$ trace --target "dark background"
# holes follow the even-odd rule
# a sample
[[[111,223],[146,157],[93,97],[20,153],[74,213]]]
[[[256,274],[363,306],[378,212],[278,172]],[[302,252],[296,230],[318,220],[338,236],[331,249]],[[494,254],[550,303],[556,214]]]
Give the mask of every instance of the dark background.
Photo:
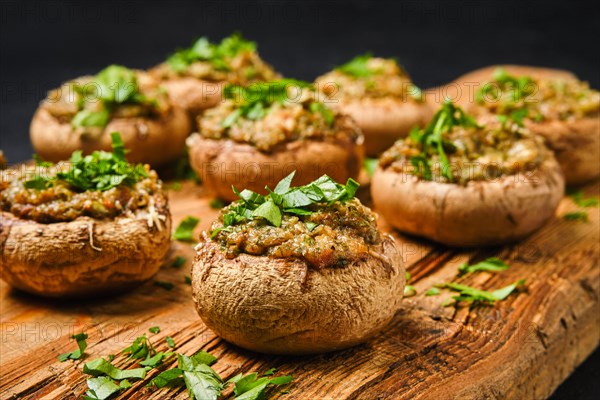
[[[512,63],[545,66],[571,70],[596,88],[600,87],[600,56],[597,39],[600,26],[600,17],[595,2],[557,1],[376,1],[316,1],[312,2],[248,1],[112,1],[108,2],[48,1],[1,1],[0,18],[0,146],[11,163],[30,158],[32,153],[28,138],[29,121],[37,105],[48,90],[71,78],[94,73],[111,63],[144,69],[159,63],[176,48],[190,45],[195,38],[202,35],[218,40],[236,30],[259,43],[260,54],[284,75],[309,81],[360,53],[371,51],[376,55],[396,57],[410,73],[417,85],[425,88],[445,83],[470,70],[495,63]],[[555,399],[594,399],[600,391],[600,354],[597,350],[554,395]]]

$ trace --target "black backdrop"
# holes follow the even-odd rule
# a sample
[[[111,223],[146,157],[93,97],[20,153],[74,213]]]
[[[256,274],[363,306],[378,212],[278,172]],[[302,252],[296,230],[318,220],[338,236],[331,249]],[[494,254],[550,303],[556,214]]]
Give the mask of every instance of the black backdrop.
[[[518,63],[569,69],[596,87],[600,87],[600,54],[596,38],[600,27],[600,16],[594,2],[558,1],[417,1],[311,1],[307,2],[253,1],[172,1],[158,2],[129,0],[102,2],[51,1],[1,1],[0,31],[0,147],[12,163],[32,157],[28,137],[28,125],[36,106],[48,90],[73,77],[96,72],[112,62],[139,69],[157,64],[175,48],[189,45],[196,36],[207,35],[215,41],[237,29],[259,44],[260,55],[287,76],[309,80],[359,53],[370,51],[377,55],[395,57],[404,65],[418,85],[425,88],[444,83],[469,70],[494,63]],[[556,399],[584,399],[600,392],[600,355],[597,351],[555,394]]]

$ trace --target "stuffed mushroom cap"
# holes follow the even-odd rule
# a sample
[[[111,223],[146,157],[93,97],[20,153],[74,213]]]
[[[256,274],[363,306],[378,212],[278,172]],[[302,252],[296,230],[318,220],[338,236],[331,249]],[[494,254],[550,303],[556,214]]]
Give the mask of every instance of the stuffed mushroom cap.
[[[329,106],[349,115],[355,120],[365,135],[365,148],[367,156],[378,156],[400,137],[404,137],[415,127],[420,127],[427,123],[432,115],[432,110],[423,100],[421,92],[412,82],[409,76],[395,60],[372,57],[367,54],[355,58],[349,62],[318,78],[315,83],[324,97],[323,101]]]
[[[238,33],[225,38],[218,44],[212,43],[205,37],[201,37],[189,48],[180,50],[171,55],[165,62],[152,69],[149,73],[161,80],[176,104],[195,115],[203,110],[217,105],[222,99],[222,89],[226,83],[244,86],[256,81],[269,81],[280,78],[279,74],[258,55],[256,43],[245,39]]]
[[[269,195],[262,196],[246,190],[240,193],[242,199],[223,209],[219,218],[212,224],[212,232],[203,233],[192,269],[192,289],[197,311],[206,325],[228,342],[253,351],[278,354],[309,354],[338,350],[364,342],[384,329],[400,307],[405,281],[405,274],[400,253],[393,239],[377,230],[376,215],[354,198],[355,182],[349,181],[345,187],[325,176],[310,185],[289,189],[290,176]]]
[[[244,88],[236,86],[227,87],[225,95],[229,99],[198,117],[198,133],[191,136],[188,140],[190,163],[208,190],[220,197],[232,201],[237,198],[230,187],[245,188],[265,194],[265,185],[273,186],[295,169],[297,184],[307,184],[325,173],[338,181],[358,177],[363,158],[362,137],[361,131],[350,117],[328,108],[316,99],[316,95],[310,84],[293,80],[281,80],[267,83],[256,83]]]
[[[551,151],[546,148],[542,138],[509,121],[502,124],[494,118],[481,125],[451,103],[447,103],[438,112],[429,126],[405,139],[401,139],[382,155],[372,181],[371,191],[375,208],[390,224],[401,231],[453,246],[468,247],[500,244],[519,240],[534,232],[553,216],[564,191],[564,179]]]
[[[567,183],[573,185],[581,184],[600,176],[600,92],[591,88],[570,72],[544,68],[517,66],[499,66],[485,68],[465,75],[455,81],[456,85],[462,86],[478,84],[478,88],[470,102],[467,95],[460,102],[473,114],[484,117],[489,114],[516,119],[534,132],[543,136],[547,144],[555,153],[556,158],[561,166]]]
[[[109,151],[111,147],[111,132],[120,132],[129,151],[128,157],[131,162],[140,163],[148,163],[155,167],[164,165],[180,157],[185,152],[185,140],[191,130],[191,123],[187,114],[182,108],[172,104],[171,100],[164,90],[159,86],[157,81],[144,72],[131,70],[121,66],[111,65],[95,76],[87,76],[65,83],[61,87],[50,92],[37,110],[31,122],[30,133],[32,144],[37,154],[47,161],[57,162],[69,158],[73,151],[81,149],[85,155],[97,150]]]
[[[1,251],[0,268],[2,279],[15,288],[34,294],[51,297],[77,297],[122,291],[148,280],[158,271],[170,246],[171,221],[167,198],[157,174],[147,166],[127,164],[124,160],[124,152],[115,151],[118,155],[101,152],[82,158],[80,153],[75,154],[69,163],[53,165],[44,163],[36,166],[34,171],[29,169],[5,171],[0,188],[0,247]]]

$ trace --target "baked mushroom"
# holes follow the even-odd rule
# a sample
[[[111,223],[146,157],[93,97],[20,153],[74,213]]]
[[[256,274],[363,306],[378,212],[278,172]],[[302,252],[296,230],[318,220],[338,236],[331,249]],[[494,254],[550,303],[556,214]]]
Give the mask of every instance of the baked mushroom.
[[[85,296],[124,290],[149,279],[158,271],[170,245],[171,221],[167,198],[157,174],[146,165],[127,163],[123,143],[119,135],[113,133],[113,153],[99,151],[85,157],[77,150],[66,164],[38,163],[36,170],[6,171],[0,186],[0,270],[2,279],[15,288],[38,295],[53,297]]]
[[[227,83],[244,86],[257,81],[268,81],[280,78],[273,68],[262,60],[257,51],[256,43],[245,39],[237,33],[223,39],[219,44],[212,43],[205,37],[200,37],[191,47],[177,51],[163,63],[152,69],[150,73],[162,81],[164,86],[177,104],[195,116],[203,110],[216,105],[220,102],[223,86]]]
[[[185,149],[185,140],[191,130],[191,122],[186,112],[181,108],[171,104],[169,97],[156,81],[144,72],[131,70],[121,66],[110,65],[95,76],[87,76],[65,83],[58,89],[51,91],[37,110],[31,123],[30,132],[32,144],[37,154],[45,160],[55,162],[67,159],[75,150],[82,150],[84,155],[96,150],[110,151],[111,145],[110,133],[117,131],[121,133],[126,146],[130,151],[127,156],[132,163],[148,163],[155,167],[163,165],[176,159],[182,155]]]
[[[504,118],[509,118],[543,136],[547,144],[555,153],[556,158],[562,168],[567,184],[578,185],[596,178],[600,175],[600,92],[590,88],[588,84],[579,80],[572,73],[553,69],[519,66],[489,67],[466,74],[456,81],[456,85],[479,85],[470,105],[465,95],[462,101],[468,111],[478,116],[491,113]]]
[[[278,184],[269,195],[263,196],[248,190],[239,193],[239,200],[224,208],[212,226],[212,232],[205,232],[196,248],[197,252],[192,269],[192,292],[197,311],[206,325],[225,340],[246,349],[265,353],[288,354],[321,353],[345,348],[364,342],[382,330],[399,309],[406,281],[400,252],[392,238],[378,230],[375,214],[353,196],[359,184],[352,180],[341,186],[326,175],[305,186],[290,188],[293,172]]]
[[[382,155],[372,181],[371,192],[375,208],[389,224],[404,232],[423,237],[448,245],[465,247],[501,244],[518,240],[534,232],[553,216],[564,191],[564,179],[551,151],[544,146],[542,138],[508,120],[502,123],[493,118],[482,126],[461,109],[449,102],[443,105],[426,128],[413,131],[408,138],[399,140]]]
[[[393,59],[374,58],[370,54],[358,56],[349,62],[318,78],[315,83],[325,97],[323,101],[329,106],[338,108],[340,112],[350,115],[357,123],[365,135],[365,151],[368,156],[377,157],[400,137],[404,137],[416,126],[420,127],[427,123],[433,114],[430,107],[423,100],[421,92],[412,82],[405,70]]]
[[[311,84],[294,80],[280,80],[267,83],[255,83],[245,88],[234,86],[227,87],[223,94],[227,99],[218,106],[206,111],[198,119],[198,133],[191,136],[188,140],[190,163],[208,190],[221,198],[232,201],[238,198],[231,191],[231,186],[242,187],[264,194],[266,185],[273,186],[295,169],[297,184],[306,184],[325,174],[338,181],[358,177],[363,158],[362,137],[360,130],[350,117],[331,110],[317,100]]]

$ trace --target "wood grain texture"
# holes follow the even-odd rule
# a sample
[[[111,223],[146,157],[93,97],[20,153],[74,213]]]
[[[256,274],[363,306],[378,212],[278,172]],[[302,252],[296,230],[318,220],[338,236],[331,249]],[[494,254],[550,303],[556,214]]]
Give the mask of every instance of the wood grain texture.
[[[286,399],[539,399],[546,398],[598,345],[600,338],[600,315],[598,311],[600,292],[600,229],[598,208],[588,208],[590,222],[564,221],[560,216],[577,208],[570,199],[564,198],[557,212],[557,217],[525,242],[493,249],[457,251],[394,233],[418,294],[407,299],[388,329],[366,344],[336,353],[306,357],[276,357],[251,353],[223,342],[204,326],[194,311],[189,285],[184,283],[194,253],[191,244],[174,243],[170,257],[183,256],[188,260],[180,270],[166,262],[156,279],[175,283],[175,288],[169,291],[157,286],[151,281],[125,295],[78,301],[51,301],[19,293],[0,282],[0,399],[46,399],[79,398],[86,389],[85,376],[81,371],[84,361],[116,353],[115,365],[125,368],[135,365],[118,353],[142,333],[147,333],[158,350],[166,350],[165,336],[174,337],[177,352],[190,355],[199,350],[209,351],[220,359],[213,368],[225,379],[241,372],[264,371],[275,366],[283,374],[292,374],[296,380],[285,388],[290,394],[282,394],[279,389],[270,390],[272,397]],[[423,295],[433,284],[454,281],[488,290],[502,287],[522,278],[527,280],[526,288],[491,307],[442,307],[442,303],[453,294],[447,291],[428,297]],[[169,193],[175,225],[188,214],[202,218],[198,231],[207,228],[217,213],[208,206],[211,198],[204,195],[201,187],[186,182],[180,190]],[[484,272],[457,277],[457,268],[464,261],[477,261],[493,255],[500,257],[512,266],[509,270],[494,274]],[[119,398],[144,399],[184,399],[188,396],[184,389],[152,390],[145,387],[146,380],[123,392]],[[89,335],[86,357],[80,361],[57,362],[57,356],[76,347],[69,335],[83,331]],[[599,183],[586,187],[586,194],[598,195]],[[148,333],[148,327],[161,326],[161,332],[155,335]],[[368,190],[361,188],[361,197],[368,204]],[[389,231],[382,220],[382,228]]]

